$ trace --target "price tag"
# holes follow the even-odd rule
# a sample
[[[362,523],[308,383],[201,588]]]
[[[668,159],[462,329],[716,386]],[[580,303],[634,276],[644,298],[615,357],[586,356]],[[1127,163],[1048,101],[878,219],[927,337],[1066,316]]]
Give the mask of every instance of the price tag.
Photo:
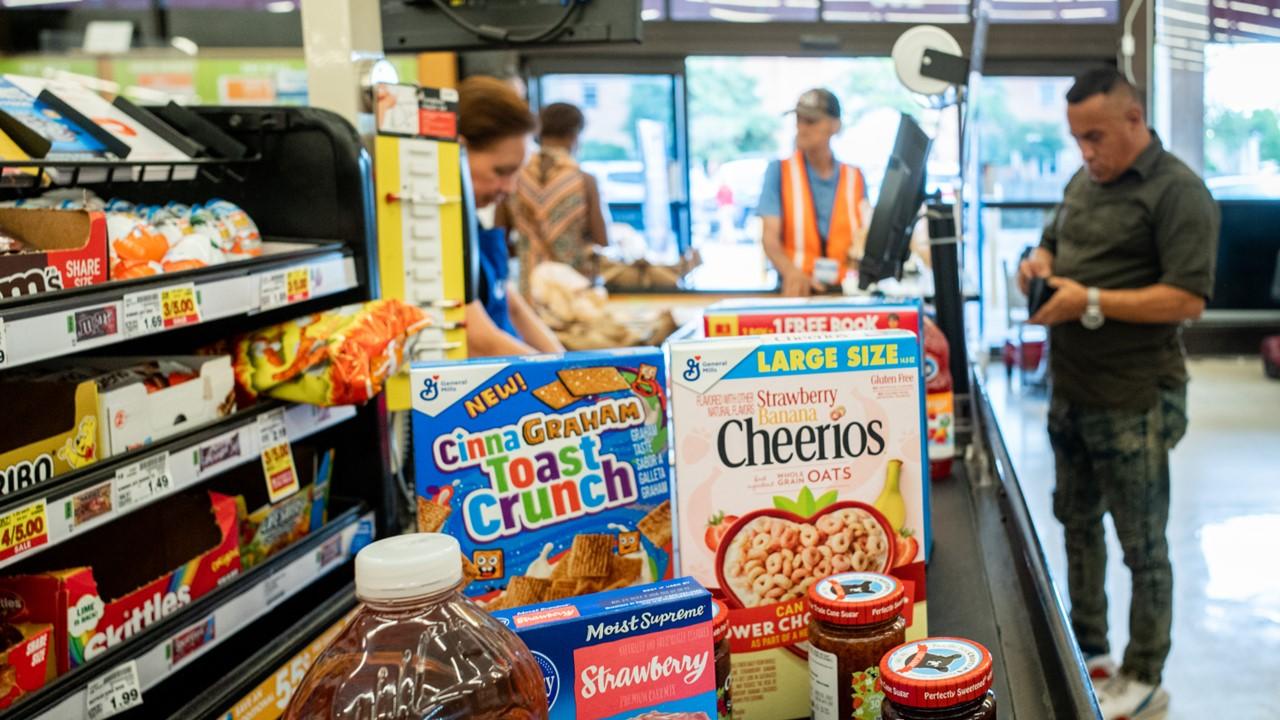
[[[132,506],[146,502],[154,497],[165,495],[173,489],[173,480],[171,472],[168,452],[164,451],[117,470],[115,476],[114,486],[117,510],[123,512]]]
[[[276,271],[259,276],[259,310],[265,311],[287,304],[289,295],[288,288],[288,273],[284,271]]]
[[[306,267],[289,270],[287,274],[287,298],[289,303],[293,303],[306,300],[311,297],[311,276],[310,269]]]
[[[101,720],[115,715],[128,709],[143,704],[142,695],[138,678],[136,661],[129,660],[88,684],[86,702],[86,715],[89,720]]]
[[[7,333],[6,333],[4,320],[0,317],[0,367],[5,367],[8,363]]]
[[[259,416],[258,424],[262,464],[270,500],[273,504],[299,491],[299,484],[285,422],[284,409],[280,408]]]
[[[165,288],[160,291],[163,325],[165,329],[200,323],[201,319],[199,304],[193,282],[186,284]]]
[[[160,331],[165,327],[163,312],[159,290],[149,290],[126,294],[123,299],[123,325],[125,338],[132,338]]]
[[[47,543],[49,539],[46,500],[42,499],[0,515],[0,561],[15,557]]]

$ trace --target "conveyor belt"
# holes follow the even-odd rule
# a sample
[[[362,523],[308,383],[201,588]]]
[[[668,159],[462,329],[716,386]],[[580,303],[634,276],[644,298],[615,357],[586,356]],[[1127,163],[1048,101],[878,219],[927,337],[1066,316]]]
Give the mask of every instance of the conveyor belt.
[[[981,385],[975,382],[976,451],[968,468],[957,462],[954,477],[933,483],[932,495],[933,555],[928,569],[930,634],[969,637],[984,644],[993,652],[1000,717],[1016,719],[1100,718],[1083,664],[1049,573],[1019,486]]]

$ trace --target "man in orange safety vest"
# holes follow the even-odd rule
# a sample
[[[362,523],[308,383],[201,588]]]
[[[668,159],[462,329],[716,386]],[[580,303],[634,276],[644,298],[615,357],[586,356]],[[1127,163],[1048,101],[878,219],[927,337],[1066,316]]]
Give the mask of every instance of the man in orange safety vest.
[[[801,94],[794,110],[796,121],[795,151],[791,156],[772,162],[768,167],[757,210],[763,221],[763,248],[779,274],[783,295],[802,296],[813,293],[838,292],[850,263],[861,257],[871,213],[862,172],[858,168],[836,161],[830,146],[831,140],[841,129],[840,101],[829,91],[818,87]]]

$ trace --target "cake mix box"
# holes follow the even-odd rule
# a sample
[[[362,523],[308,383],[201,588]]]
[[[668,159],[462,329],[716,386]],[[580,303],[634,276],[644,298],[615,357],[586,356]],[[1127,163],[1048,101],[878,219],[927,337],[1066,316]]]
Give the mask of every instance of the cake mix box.
[[[730,606],[734,717],[767,719],[809,716],[806,591],[813,582],[840,571],[883,571],[901,578],[912,600],[907,609],[910,638],[925,634],[925,547],[929,538],[929,502],[925,455],[920,344],[912,332],[880,332],[793,336],[771,335],[684,341],[669,344],[677,497],[680,574],[693,576]]]
[[[667,407],[662,354],[656,347],[623,350],[414,364],[411,375],[418,530],[455,535],[469,564],[467,594],[491,611],[671,578],[674,569],[669,478]]]
[[[912,331],[924,344],[928,450],[930,461],[930,476],[935,479],[949,477],[955,452],[953,383],[949,368],[949,344],[940,329],[925,314],[919,300],[875,300],[867,298],[752,298],[721,301],[710,306],[704,314],[703,323],[706,337],[715,337],[766,334],[815,333],[896,329]]]
[[[498,612],[494,616],[517,633],[532,652],[543,672],[551,720],[715,720],[717,716],[716,680],[711,595],[693,579],[682,579]]]

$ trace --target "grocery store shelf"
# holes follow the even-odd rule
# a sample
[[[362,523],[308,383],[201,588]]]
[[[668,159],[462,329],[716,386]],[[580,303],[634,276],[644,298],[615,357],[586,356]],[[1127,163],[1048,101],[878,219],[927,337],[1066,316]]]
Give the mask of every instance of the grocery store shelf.
[[[261,257],[198,269],[0,300],[0,368],[10,368],[54,357],[77,353],[172,329],[268,310],[346,291],[360,286],[355,261],[343,243],[268,238]],[[165,317],[161,300],[166,294],[180,293],[189,287],[194,295],[195,311]]]
[[[285,629],[277,642],[265,645],[256,653],[250,656],[233,671],[217,679],[170,716],[171,720],[218,717],[227,720],[242,720],[259,717],[260,708],[280,708],[287,703],[296,683],[318,656],[321,635],[341,621],[357,604],[353,583],[348,585]]]
[[[48,538],[46,543],[23,549],[0,561],[0,569],[26,559],[68,539],[125,516],[146,505],[186,489],[242,464],[260,461],[261,447],[258,419],[283,409],[288,439],[293,443],[356,416],[354,406],[321,407],[269,401],[235,414],[215,424],[97,463],[77,472],[58,477],[46,483],[20,490],[0,500],[0,517],[37,505],[46,508]]]
[[[146,715],[146,692],[190,664],[297,593],[344,564],[353,554],[353,543],[371,536],[374,516],[360,505],[345,511],[302,541],[168,618],[152,626],[88,664],[75,669],[6,711],[5,718],[43,718],[54,719],[87,717],[88,685],[126,664],[134,662],[143,704],[137,712]]]

